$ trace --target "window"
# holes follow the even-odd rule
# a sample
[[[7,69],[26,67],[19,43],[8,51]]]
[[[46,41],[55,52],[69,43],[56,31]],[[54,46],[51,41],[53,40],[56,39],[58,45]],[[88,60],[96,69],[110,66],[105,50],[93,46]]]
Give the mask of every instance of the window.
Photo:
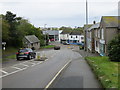
[[[78,38],[77,35],[76,38]]]
[[[67,33],[67,38],[69,36]]]
[[[98,47],[98,42],[96,40],[96,47]]]
[[[85,37],[81,37],[82,41],[84,38]]]
[[[100,39],[100,30],[98,30],[98,36]]]
[[[71,37],[72,39],[72,36]]]
[[[95,36],[97,37],[97,29],[95,32]]]
[[[104,39],[104,31],[102,27],[101,32],[101,38]]]

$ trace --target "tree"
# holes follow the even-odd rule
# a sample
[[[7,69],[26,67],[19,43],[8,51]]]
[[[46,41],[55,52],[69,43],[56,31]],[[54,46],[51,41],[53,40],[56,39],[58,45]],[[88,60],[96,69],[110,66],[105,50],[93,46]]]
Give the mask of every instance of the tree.
[[[10,34],[9,29],[10,27],[7,21],[6,20],[2,20],[2,41],[5,41],[3,42],[9,41],[10,38],[9,35]]]
[[[109,42],[108,47],[108,55],[110,60],[113,61],[119,61],[120,63],[120,33],[119,35],[114,38],[114,39]]]
[[[13,41],[10,43],[9,44],[13,46],[18,46],[16,45],[17,43],[17,39],[15,39],[19,36],[17,34],[17,29],[15,28],[19,25],[19,21],[23,18],[19,17],[16,17],[16,14],[14,14],[9,11],[7,11],[5,16],[4,17],[4,18],[8,23],[10,27],[9,26],[9,30],[10,34],[9,32],[10,41]]]

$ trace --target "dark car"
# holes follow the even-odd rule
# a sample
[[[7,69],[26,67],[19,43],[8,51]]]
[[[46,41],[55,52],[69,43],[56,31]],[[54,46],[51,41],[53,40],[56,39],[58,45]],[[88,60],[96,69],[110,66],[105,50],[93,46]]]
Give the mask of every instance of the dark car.
[[[36,57],[36,53],[30,48],[22,48],[24,49],[19,49],[17,53],[16,52],[16,56],[17,60],[24,59],[29,59],[29,60]]]
[[[55,45],[54,50],[60,50],[60,46],[56,46]]]
[[[64,41],[63,45],[71,45],[69,43],[65,42]]]

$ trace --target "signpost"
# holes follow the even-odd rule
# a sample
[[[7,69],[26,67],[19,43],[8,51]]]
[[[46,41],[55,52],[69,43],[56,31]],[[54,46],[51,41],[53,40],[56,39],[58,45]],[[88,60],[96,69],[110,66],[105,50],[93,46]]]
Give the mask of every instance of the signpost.
[[[6,42],[2,42],[3,48],[4,51],[5,49]]]

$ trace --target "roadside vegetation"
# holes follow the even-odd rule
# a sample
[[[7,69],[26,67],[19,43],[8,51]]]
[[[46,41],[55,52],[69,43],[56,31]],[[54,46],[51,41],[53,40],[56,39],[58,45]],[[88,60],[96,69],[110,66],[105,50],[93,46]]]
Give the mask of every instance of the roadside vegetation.
[[[42,46],[41,49],[45,49],[43,48],[47,49],[52,48],[56,45],[49,45],[45,46]]]
[[[120,62],[120,34],[118,34],[114,39],[109,42],[108,47],[108,55],[110,60],[112,61],[116,61]]]
[[[4,56],[2,57],[7,56],[14,54],[18,51],[19,48],[9,47],[7,47],[6,50],[2,50],[2,54]]]
[[[118,80],[119,80],[118,77],[120,74],[118,71],[118,69],[120,62],[111,62],[108,57],[102,57],[98,56],[100,57],[87,57],[85,58],[91,67],[92,69],[95,73],[97,77],[100,81],[103,86],[103,88],[107,88],[105,89],[110,88],[120,88],[120,86]]]
[[[18,48],[12,47],[7,47],[5,51],[3,49],[2,52],[2,60],[1,58],[2,61],[0,61],[1,63],[3,61],[4,63],[4,61],[8,61],[10,59],[16,59],[16,53],[18,50]]]
[[[44,45],[44,35],[42,33],[40,28],[37,28],[28,21],[28,20],[21,17],[17,17],[17,15],[12,13],[13,12],[7,11],[5,15],[1,14],[0,16],[2,19],[2,23],[0,23],[2,27],[2,42],[6,42],[7,47],[22,47],[23,45],[22,39],[23,41],[24,36],[29,35],[33,35],[37,36],[40,41],[41,46]]]

